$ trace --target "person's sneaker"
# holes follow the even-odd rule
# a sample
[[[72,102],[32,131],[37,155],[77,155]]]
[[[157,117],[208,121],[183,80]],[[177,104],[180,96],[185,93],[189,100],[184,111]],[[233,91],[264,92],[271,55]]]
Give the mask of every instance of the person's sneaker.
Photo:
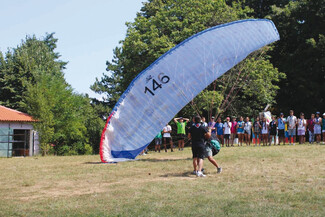
[[[193,170],[193,175],[197,175],[197,171]]]
[[[222,168],[220,167],[218,168],[217,169],[217,173],[221,173],[222,172]]]
[[[295,143],[292,144],[295,145]]]
[[[197,172],[197,177],[206,177],[206,175],[205,175],[200,171]]]

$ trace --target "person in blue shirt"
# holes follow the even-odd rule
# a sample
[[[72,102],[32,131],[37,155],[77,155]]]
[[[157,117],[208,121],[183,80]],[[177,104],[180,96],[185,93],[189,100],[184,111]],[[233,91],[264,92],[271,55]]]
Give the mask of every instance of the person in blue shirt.
[[[281,140],[283,141],[283,145],[285,145],[285,123],[284,114],[282,113],[280,113],[280,117],[278,119],[277,124],[278,132],[279,142],[278,146],[279,145],[281,144]]]
[[[215,127],[217,130],[217,137],[219,140],[220,142],[221,140],[222,147],[224,147],[224,143],[223,130],[223,124],[221,120],[221,118],[220,116],[217,120],[217,124],[216,122]]]
[[[237,125],[236,127],[237,129],[238,141],[239,139],[238,146],[242,146],[244,135],[244,128],[245,124],[243,120],[243,117],[241,116],[239,122],[238,120]]]

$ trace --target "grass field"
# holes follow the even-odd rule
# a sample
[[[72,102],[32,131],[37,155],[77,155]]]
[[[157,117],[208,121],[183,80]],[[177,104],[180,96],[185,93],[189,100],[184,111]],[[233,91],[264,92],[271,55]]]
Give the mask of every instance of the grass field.
[[[241,147],[223,148],[216,158],[218,163],[223,167],[223,173],[218,175],[210,162],[205,161],[205,167],[208,176],[204,178],[197,178],[191,174],[192,164],[190,148],[186,148],[183,152],[152,153],[146,156],[141,156],[138,161],[120,163],[116,164],[99,164],[99,156],[39,157],[0,159],[1,174],[0,179],[0,216],[195,216],[325,216],[325,145],[295,145],[297,146],[247,147]]]

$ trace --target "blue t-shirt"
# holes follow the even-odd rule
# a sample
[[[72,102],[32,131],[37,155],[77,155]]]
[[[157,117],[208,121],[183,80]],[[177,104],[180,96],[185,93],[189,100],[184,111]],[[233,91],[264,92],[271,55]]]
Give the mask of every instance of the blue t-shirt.
[[[278,120],[278,129],[280,130],[284,130],[285,128],[285,123],[280,117]]]
[[[218,123],[218,121],[215,125],[215,127],[217,130],[217,134],[219,135],[223,135],[223,123]]]
[[[237,123],[238,127],[237,132],[240,133],[244,132],[244,127],[243,129],[244,125],[244,121],[238,121]]]

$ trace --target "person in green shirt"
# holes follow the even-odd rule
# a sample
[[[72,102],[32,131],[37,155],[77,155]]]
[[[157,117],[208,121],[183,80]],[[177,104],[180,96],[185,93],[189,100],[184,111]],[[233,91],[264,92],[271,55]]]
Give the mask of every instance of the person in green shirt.
[[[162,130],[156,135],[155,140],[155,151],[156,153],[158,149],[159,153],[160,153],[160,151],[162,143]]]
[[[174,122],[176,123],[177,127],[178,144],[179,150],[183,150],[184,146],[184,140],[186,136],[186,132],[185,129],[186,125],[189,120],[190,119],[179,117],[181,118],[174,118]]]

